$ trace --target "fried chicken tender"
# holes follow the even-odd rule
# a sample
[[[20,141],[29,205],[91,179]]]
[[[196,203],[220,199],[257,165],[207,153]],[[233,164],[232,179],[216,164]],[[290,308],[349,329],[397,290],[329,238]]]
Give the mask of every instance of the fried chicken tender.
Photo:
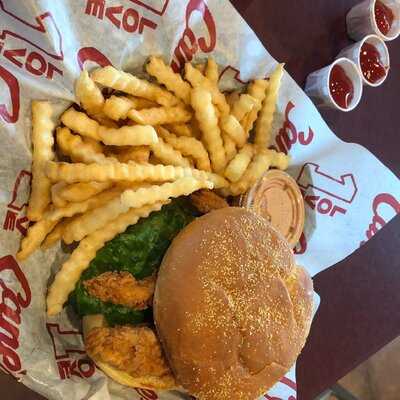
[[[201,213],[206,214],[214,210],[229,207],[229,205],[226,200],[219,196],[215,193],[209,190],[201,190],[192,194],[190,197],[192,203]]]
[[[123,271],[121,272],[106,272],[92,279],[85,281],[84,285],[89,294],[105,302],[110,302],[114,304],[123,305],[135,309],[146,309],[151,303],[155,287],[155,278],[154,276],[140,280],[136,280],[130,272]]]
[[[119,326],[117,327],[106,327],[94,328],[88,333],[85,344],[87,352],[94,360],[108,364],[135,377],[151,376],[154,377],[172,377],[172,374],[164,358],[160,344],[153,330],[147,327]]]

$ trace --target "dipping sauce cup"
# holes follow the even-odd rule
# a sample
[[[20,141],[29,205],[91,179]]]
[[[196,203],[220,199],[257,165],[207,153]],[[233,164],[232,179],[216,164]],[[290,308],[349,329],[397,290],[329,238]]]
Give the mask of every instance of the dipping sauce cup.
[[[344,49],[339,53],[338,58],[345,57],[353,61],[358,67],[362,76],[364,85],[375,87],[380,86],[387,78],[390,68],[390,58],[388,49],[383,39],[376,35],[369,35],[359,42]]]
[[[314,102],[318,106],[324,108],[331,108],[340,110],[346,112],[350,111],[357,107],[361,99],[363,91],[363,82],[360,71],[354,62],[346,58],[339,58],[330,65],[320,70],[314,72],[309,75],[306,82],[305,92]]]
[[[366,36],[372,34],[378,35],[380,37],[385,41],[390,41],[396,39],[400,34],[400,0],[366,0],[351,9],[346,18],[347,24],[347,30],[350,37],[356,41],[362,40]]]

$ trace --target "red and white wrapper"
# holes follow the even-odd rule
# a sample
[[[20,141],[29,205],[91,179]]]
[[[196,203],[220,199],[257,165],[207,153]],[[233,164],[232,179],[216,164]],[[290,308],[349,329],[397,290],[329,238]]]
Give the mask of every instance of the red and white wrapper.
[[[38,251],[26,262],[18,264],[14,257],[27,226],[25,211],[30,185],[31,148],[30,137],[31,124],[30,105],[32,99],[49,99],[55,102],[60,112],[74,99],[74,82],[82,68],[93,68],[110,64],[128,71],[141,72],[143,64],[150,55],[161,54],[177,69],[186,61],[213,56],[224,69],[221,79],[224,87],[234,87],[253,78],[267,76],[277,64],[246,23],[227,0],[26,0],[22,1],[0,0],[0,122],[2,126],[2,145],[0,149],[0,286],[1,296],[0,319],[0,368],[47,398],[75,400],[176,399],[185,395],[175,392],[154,393],[148,390],[124,388],[107,379],[86,356],[78,321],[71,312],[64,311],[58,318],[47,319],[45,312],[45,296],[49,280],[67,256],[59,248],[44,252]],[[400,184],[398,179],[363,146],[341,142],[328,127],[310,101],[289,75],[284,75],[274,126],[276,148],[291,154],[293,162],[289,171],[298,182],[304,193],[307,213],[305,232],[296,250],[298,263],[307,266],[313,275],[347,257],[375,234],[400,211]],[[266,395],[267,399],[296,400],[295,368]]]

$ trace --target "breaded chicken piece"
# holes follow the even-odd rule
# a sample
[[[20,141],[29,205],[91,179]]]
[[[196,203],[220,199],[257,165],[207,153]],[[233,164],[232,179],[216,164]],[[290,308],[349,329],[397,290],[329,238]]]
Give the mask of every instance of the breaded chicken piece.
[[[136,280],[130,272],[123,271],[121,272],[106,272],[92,279],[85,281],[84,285],[89,294],[105,302],[110,302],[114,304],[122,305],[138,310],[147,308],[149,304],[151,304],[155,286],[155,278],[154,276],[140,280]]]
[[[87,352],[94,360],[105,363],[134,377],[152,376],[153,377],[172,377],[172,374],[166,362],[162,353],[161,346],[153,330],[147,327],[120,326],[116,327],[106,327],[94,328],[88,333],[85,344]]]
[[[209,190],[201,190],[194,193],[190,196],[191,201],[193,204],[201,213],[206,214],[214,210],[229,207],[229,205],[226,200],[219,196],[215,193]]]

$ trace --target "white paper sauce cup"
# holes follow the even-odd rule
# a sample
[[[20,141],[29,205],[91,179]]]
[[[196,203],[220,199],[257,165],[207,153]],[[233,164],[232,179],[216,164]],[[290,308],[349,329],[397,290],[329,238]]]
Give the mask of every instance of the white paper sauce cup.
[[[327,108],[331,108],[346,112],[351,111],[357,107],[361,99],[363,91],[363,81],[357,65],[352,61],[346,58],[339,58],[328,66],[312,73],[308,77],[306,83],[305,91],[318,107]],[[337,65],[342,67],[345,73],[352,83],[354,91],[353,98],[347,108],[341,107],[334,99],[331,93],[330,86],[330,78],[332,70]]]
[[[373,34],[377,35],[387,42],[396,39],[400,34],[400,0],[365,0],[351,9],[346,18],[347,24],[347,30],[350,37],[356,41],[363,39],[367,35]],[[394,18],[391,28],[386,35],[379,29],[375,13],[375,8],[377,1],[382,3],[392,11]]]
[[[363,79],[364,85],[375,87],[380,86],[386,79],[388,75],[390,68],[390,58],[388,49],[384,41],[379,36],[375,35],[368,35],[362,40],[342,50],[339,54],[337,58],[341,58],[345,57],[353,61],[357,66]],[[365,43],[372,45],[376,49],[379,54],[381,63],[385,70],[385,75],[381,78],[375,82],[370,81],[364,76],[361,61],[361,55],[363,47]]]

